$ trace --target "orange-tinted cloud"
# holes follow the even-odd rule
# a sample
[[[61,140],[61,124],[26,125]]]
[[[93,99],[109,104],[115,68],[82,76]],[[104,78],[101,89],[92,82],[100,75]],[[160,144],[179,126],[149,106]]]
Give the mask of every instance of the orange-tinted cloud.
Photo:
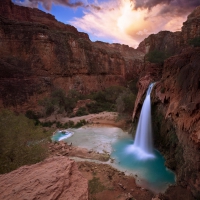
[[[186,19],[187,15],[189,11],[184,13],[178,14],[181,9],[177,10],[175,8],[173,12],[163,12],[168,9],[168,4],[158,4],[158,1],[150,1],[156,4],[147,4],[153,6],[149,7],[142,7],[137,4],[137,9],[135,9],[136,6],[134,1],[127,0],[123,0],[111,1],[100,3],[99,2],[99,6],[104,9],[96,10],[91,8],[87,10],[82,18],[75,18],[70,21],[71,24],[83,31],[94,35],[100,38],[99,40],[106,38],[110,38],[112,42],[123,43],[135,47],[145,38],[150,34],[160,32],[158,31],[165,30],[176,31],[181,29],[182,24]],[[166,0],[165,3],[170,2]]]
[[[196,6],[200,5],[200,0],[109,0],[107,1],[93,0],[33,0],[27,0],[23,3],[29,6],[37,7],[39,2],[48,10],[50,10],[52,3],[57,4],[63,5],[71,7],[78,7],[80,6],[84,8],[84,16],[80,18],[73,18],[71,21],[67,22],[74,26],[80,30],[99,38],[98,40],[102,40],[106,39],[112,42],[127,44],[130,46],[136,47],[140,42],[150,34],[158,32],[162,30],[176,31],[181,29],[182,23],[186,20],[187,16]]]

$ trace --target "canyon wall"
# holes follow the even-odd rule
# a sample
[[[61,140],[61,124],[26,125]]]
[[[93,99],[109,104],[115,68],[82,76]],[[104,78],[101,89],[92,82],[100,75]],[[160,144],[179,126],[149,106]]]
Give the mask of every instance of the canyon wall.
[[[18,111],[35,110],[39,110],[38,101],[48,95],[54,88],[60,88],[67,92],[74,89],[84,94],[93,91],[97,91],[113,85],[126,85],[127,81],[137,78],[142,69],[144,53],[134,49],[126,45],[114,44],[110,44],[99,42],[91,42],[87,34],[78,32],[76,28],[56,21],[54,17],[36,9],[22,7],[15,5],[8,0],[0,2],[0,39],[1,43],[0,48],[0,108],[10,108]]]
[[[200,48],[191,46],[190,42],[192,38],[200,37],[200,7],[196,8],[188,17],[187,21],[184,23],[181,31],[173,33],[168,31],[162,31],[157,34],[152,34],[139,45],[138,49],[134,49],[126,45],[115,44],[111,44],[100,42],[91,42],[87,34],[79,32],[75,27],[57,22],[53,16],[45,13],[36,9],[21,7],[13,4],[10,0],[0,1],[0,109],[5,108],[9,108],[19,112],[24,112],[28,110],[39,111],[38,101],[49,95],[53,89],[60,88],[67,92],[74,89],[84,94],[93,91],[97,91],[113,85],[126,85],[127,81],[139,79],[138,84],[139,92],[137,97],[133,115],[133,120],[137,118],[143,101],[144,94],[150,82],[156,81],[157,83],[152,93],[153,107],[152,112],[153,116],[154,138],[156,147],[165,155],[166,161],[166,165],[175,171],[177,175],[177,183],[190,190],[196,198],[200,198],[200,134],[199,130],[200,124]],[[148,62],[144,62],[145,54],[153,51],[158,50],[165,53],[169,58],[162,63],[154,64]]]
[[[177,184],[191,191],[194,196],[200,200],[200,115],[200,47],[195,47],[190,43],[192,39],[200,37],[200,7],[197,7],[188,17],[187,21],[183,23],[182,31],[174,33],[166,31],[151,35],[142,42],[138,48],[145,53],[151,52],[156,49],[157,50],[167,52],[172,52],[173,55],[160,64],[153,64],[146,61],[144,71],[140,74],[140,78],[138,84],[139,91],[137,97],[133,114],[133,121],[139,117],[139,112],[144,98],[144,94],[150,82],[157,82],[152,93],[152,115],[154,138],[155,146],[162,152],[166,159],[166,164],[168,167],[176,172],[177,180]],[[150,73],[154,71],[158,73]]]
[[[166,165],[175,171],[177,176],[177,183],[190,190],[196,198],[200,198],[200,128],[200,65],[199,67],[200,59],[200,47],[195,48],[187,48],[185,51],[178,55],[170,58],[164,63],[164,66],[161,81],[158,82],[155,88],[153,96],[153,119],[155,139],[156,146],[164,153],[166,160]]]

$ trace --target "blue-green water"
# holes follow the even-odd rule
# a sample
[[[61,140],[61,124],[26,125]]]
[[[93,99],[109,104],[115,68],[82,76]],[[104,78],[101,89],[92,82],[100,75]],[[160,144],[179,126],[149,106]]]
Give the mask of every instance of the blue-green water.
[[[70,137],[74,134],[73,131],[71,131],[67,130],[70,131],[66,134],[62,133],[62,131],[58,131],[53,135],[51,139],[53,140],[51,141],[59,141],[64,140]]]
[[[137,179],[138,179],[137,183],[143,187],[151,190],[155,192],[164,192],[167,188],[169,184],[174,184],[175,182],[175,177],[174,173],[166,168],[164,164],[165,161],[163,157],[158,151],[154,150],[154,152],[155,156],[148,159],[141,159],[138,155],[138,154],[134,152],[133,145],[133,141],[132,139],[127,137],[119,140],[115,143],[112,145],[113,149],[113,151],[111,155],[111,157],[115,158],[116,162],[124,168],[130,171],[133,171],[133,174],[137,174]]]
[[[67,129],[73,134],[68,134],[66,135],[58,131],[52,137],[52,141],[64,141],[68,143],[72,143],[73,146],[77,146],[98,152],[102,152],[106,151],[111,153],[111,157],[115,159],[114,163],[109,163],[114,167],[118,168],[120,170],[125,171],[129,174],[137,175],[136,180],[137,184],[144,188],[148,189],[155,192],[164,192],[167,188],[169,184],[175,184],[175,177],[174,173],[166,168],[164,164],[165,161],[163,157],[158,151],[154,150],[154,156],[150,155],[144,155],[134,149],[133,144],[133,140],[131,136],[118,128],[110,127],[83,127],[78,129]]]

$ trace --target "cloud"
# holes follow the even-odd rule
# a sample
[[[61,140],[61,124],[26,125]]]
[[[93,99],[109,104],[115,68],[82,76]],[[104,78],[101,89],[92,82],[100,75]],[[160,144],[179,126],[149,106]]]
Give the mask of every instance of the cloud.
[[[23,2],[22,2],[19,0],[15,1],[17,4],[25,6],[34,8],[38,7],[38,4],[41,3],[47,11],[51,10],[52,3],[53,4],[62,5],[74,8],[79,7],[83,7],[85,6],[83,2],[81,1],[76,1],[76,0],[72,2],[69,0],[26,0]]]
[[[150,10],[155,7],[159,5],[160,5],[164,6],[162,7],[159,14],[174,13],[175,13],[179,16],[181,15],[185,15],[185,12],[189,12],[195,8],[196,7],[200,5],[200,1],[198,0],[132,0],[130,1],[134,2],[134,8],[136,9],[140,8],[141,9],[146,9]]]
[[[82,7],[84,10],[84,15],[79,18],[75,17],[71,20],[67,22],[74,26],[79,30],[87,33],[92,37],[99,40],[108,41],[118,43],[128,44],[130,46],[136,47],[144,38],[148,37],[151,33],[156,33],[162,30],[177,31],[181,29],[182,23],[186,20],[187,16],[196,6],[200,5],[200,0],[109,0],[105,1],[101,0],[25,0],[24,4],[28,6],[37,7],[38,3],[42,3],[44,7],[48,10],[50,10],[52,4],[58,4],[70,7]]]
[[[169,0],[151,0],[147,1],[143,0],[139,1],[122,0],[118,0],[114,1],[110,0],[111,1],[99,3],[100,10],[95,10],[90,7],[90,8],[84,12],[84,16],[81,18],[75,18],[69,22],[70,24],[76,27],[80,30],[88,33],[100,38],[99,40],[109,38],[111,42],[123,43],[135,47],[145,38],[151,34],[156,33],[162,30],[177,31],[181,29],[182,24],[186,19],[189,12],[185,7],[180,7],[176,6],[176,2]],[[173,7],[173,12],[170,12],[169,7],[170,2]],[[191,6],[196,4],[190,2]],[[187,1],[179,1],[183,3]]]

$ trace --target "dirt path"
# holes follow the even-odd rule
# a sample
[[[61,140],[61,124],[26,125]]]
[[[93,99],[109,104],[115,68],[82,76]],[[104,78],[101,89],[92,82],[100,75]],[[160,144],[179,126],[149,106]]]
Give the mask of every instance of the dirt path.
[[[91,114],[83,116],[70,118],[65,116],[56,114],[57,115],[52,115],[49,117],[45,118],[41,118],[40,121],[43,122],[52,121],[50,122],[57,121],[58,121],[63,124],[70,121],[73,121],[74,123],[75,124],[81,121],[82,120],[84,120],[88,122],[88,125],[95,126],[99,126],[97,125],[104,126],[112,126],[119,127],[123,129],[126,129],[130,127],[130,123],[129,125],[127,124],[125,119],[120,119],[120,118],[116,112],[100,112],[102,113],[95,114]]]

